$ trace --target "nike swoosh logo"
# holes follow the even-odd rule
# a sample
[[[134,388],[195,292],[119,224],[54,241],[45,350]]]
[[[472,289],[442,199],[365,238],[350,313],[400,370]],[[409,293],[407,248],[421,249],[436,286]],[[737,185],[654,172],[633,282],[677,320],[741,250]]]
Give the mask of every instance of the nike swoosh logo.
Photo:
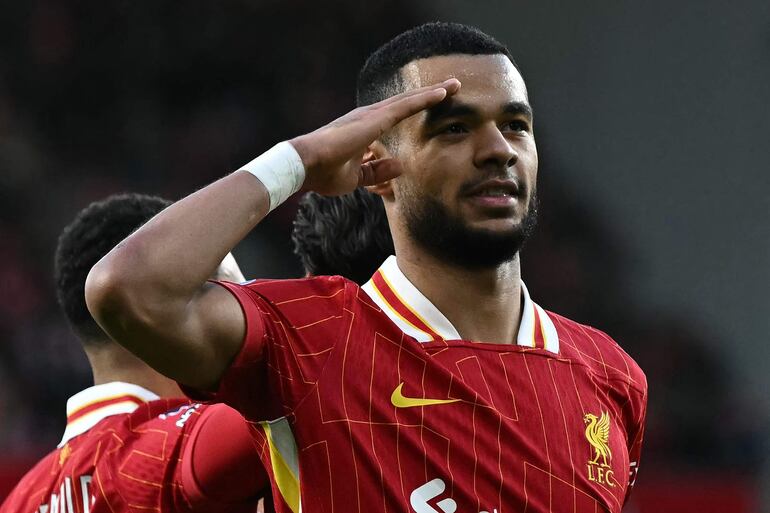
[[[391,403],[398,408],[403,408],[438,405],[453,403],[458,401],[461,399],[440,399],[418,398],[413,398],[407,397],[402,394],[402,388],[404,384],[403,382],[396,387],[391,396]]]

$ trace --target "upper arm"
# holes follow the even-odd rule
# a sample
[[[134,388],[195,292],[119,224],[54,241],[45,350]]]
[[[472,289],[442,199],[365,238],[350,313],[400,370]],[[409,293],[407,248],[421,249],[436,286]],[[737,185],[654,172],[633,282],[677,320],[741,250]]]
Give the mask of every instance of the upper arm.
[[[170,329],[165,332],[166,336],[175,338],[181,344],[187,344],[192,348],[191,355],[195,359],[187,362],[188,368],[182,369],[177,366],[178,374],[171,376],[181,383],[203,390],[214,390],[228,368],[243,346],[246,332],[246,318],[241,304],[226,288],[211,282],[205,284],[199,294],[192,299],[183,318],[177,328],[178,332],[172,333]]]
[[[346,281],[340,278],[319,277],[310,279],[290,280],[264,280],[242,285],[227,283],[221,284],[239,303],[245,319],[243,343],[237,355],[229,362],[226,372],[222,375],[214,394],[200,394],[200,390],[185,389],[191,397],[224,402],[235,408],[250,420],[274,419],[289,414],[315,386],[332,354],[332,350],[345,333]]]
[[[206,282],[195,295],[183,302],[162,295],[153,297],[131,294],[132,287],[122,287],[122,280],[95,269],[89,274],[86,284],[86,300],[93,317],[111,338],[131,351],[159,372],[180,382],[202,390],[213,389],[243,344],[245,329],[244,314],[237,300],[225,288]]]

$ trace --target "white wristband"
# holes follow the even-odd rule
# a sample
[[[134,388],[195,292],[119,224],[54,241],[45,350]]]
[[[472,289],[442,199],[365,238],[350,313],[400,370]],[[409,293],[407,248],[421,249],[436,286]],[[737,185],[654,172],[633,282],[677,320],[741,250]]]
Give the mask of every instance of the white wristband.
[[[249,172],[263,183],[269,194],[270,204],[269,211],[273,210],[301,188],[305,179],[305,169],[300,156],[295,149],[287,140],[276,145],[239,169]]]

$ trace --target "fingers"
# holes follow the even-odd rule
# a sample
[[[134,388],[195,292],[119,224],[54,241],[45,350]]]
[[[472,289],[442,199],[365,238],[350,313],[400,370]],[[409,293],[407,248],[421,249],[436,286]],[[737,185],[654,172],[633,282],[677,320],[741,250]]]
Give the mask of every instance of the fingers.
[[[391,125],[390,128],[399,122],[423,110],[439,103],[447,97],[448,93],[447,89],[439,88],[404,98],[391,104],[381,111]]]
[[[399,176],[402,171],[400,164],[394,159],[375,160],[359,165],[368,146],[401,121],[440,102],[449,95],[454,94],[460,89],[460,82],[454,78],[441,83],[405,92],[368,107],[359,108],[315,131],[290,141],[299,154],[306,169],[305,188],[325,194],[343,194],[356,178],[359,186],[374,185]]]
[[[440,83],[409,90],[393,96],[374,104],[370,106],[373,109],[379,109],[413,96],[421,95],[427,92],[443,89],[450,95],[455,94],[460,88],[460,81],[454,78],[452,78]]]
[[[423,110],[441,102],[449,95],[455,94],[460,88],[460,82],[455,79],[450,79],[436,86],[432,86],[418,89],[392,97],[391,102],[377,109],[376,112],[380,117],[380,131],[383,133],[393,127],[401,121]]]
[[[450,96],[456,94],[460,90],[461,86],[461,82],[456,78],[452,78],[444,81],[441,85],[447,92],[447,95]]]
[[[358,187],[364,186],[375,185],[397,177],[403,172],[400,164],[396,159],[389,158],[387,159],[380,159],[371,161],[361,164],[360,169],[359,180]]]

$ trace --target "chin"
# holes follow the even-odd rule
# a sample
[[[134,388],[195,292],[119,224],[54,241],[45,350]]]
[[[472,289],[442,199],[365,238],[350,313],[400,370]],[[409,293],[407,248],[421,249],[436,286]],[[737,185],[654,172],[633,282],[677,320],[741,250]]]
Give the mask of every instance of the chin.
[[[521,230],[522,225],[521,220],[508,218],[506,219],[487,219],[466,224],[470,230],[480,230],[501,235],[509,234]]]

